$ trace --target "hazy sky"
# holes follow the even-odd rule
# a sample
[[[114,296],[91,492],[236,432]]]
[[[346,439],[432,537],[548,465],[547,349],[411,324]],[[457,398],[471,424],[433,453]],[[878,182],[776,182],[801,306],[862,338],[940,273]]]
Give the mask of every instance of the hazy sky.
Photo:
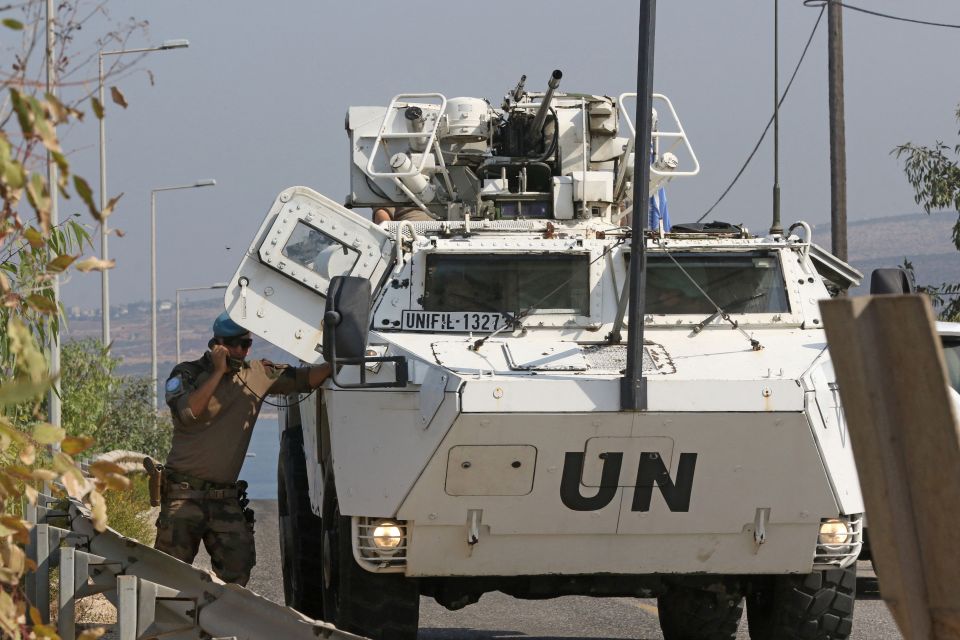
[[[108,104],[107,137],[108,193],[126,193],[111,223],[126,235],[111,238],[111,256],[119,262],[111,277],[111,300],[114,304],[149,299],[149,190],[214,177],[218,186],[158,194],[159,296],[172,300],[175,289],[228,280],[275,196],[288,185],[307,185],[341,202],[348,191],[348,148],[343,123],[349,105],[383,105],[401,91],[487,98],[496,104],[524,73],[530,90],[542,90],[552,68],[563,70],[562,90],[616,95],[636,88],[638,1],[573,1],[389,2],[166,0],[159,2],[109,2],[114,18],[132,16],[150,21],[150,35],[127,46],[149,46],[171,38],[189,38],[190,48],[149,54],[140,64],[156,76],[152,87],[145,72],[134,74],[118,82],[130,105],[125,111]],[[717,198],[752,148],[772,111],[773,2],[753,0],[661,0],[657,5],[655,90],[671,97],[703,166],[699,177],[676,181],[668,188],[673,222],[697,219]],[[844,12],[849,217],[853,220],[918,211],[891,148],[905,141],[954,143],[958,125],[952,117],[960,97],[956,59],[960,46],[960,30],[919,26]],[[781,115],[781,176],[783,221],[829,221],[829,161],[827,101],[826,24],[825,16]],[[773,148],[769,137],[754,162],[711,218],[744,224],[760,233],[770,226]],[[785,85],[820,12],[797,0],[780,0],[781,88]],[[960,24],[960,4],[953,0],[850,0],[881,12]],[[76,171],[98,184],[96,119],[89,118],[66,139]],[[76,274],[61,290],[67,305],[99,306],[100,276]],[[78,210],[77,199],[61,203],[61,217]],[[829,247],[829,238],[815,236],[815,241]],[[81,35],[93,37],[92,24]]]

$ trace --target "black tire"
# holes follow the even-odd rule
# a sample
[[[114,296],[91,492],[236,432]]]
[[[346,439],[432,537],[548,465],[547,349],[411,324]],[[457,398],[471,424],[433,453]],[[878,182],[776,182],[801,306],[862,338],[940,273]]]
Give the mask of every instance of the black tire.
[[[743,597],[738,593],[732,593],[724,589],[714,590],[677,585],[673,585],[663,594],[658,597],[658,613],[664,640],[735,640],[743,610]]]
[[[843,640],[849,637],[852,627],[856,587],[856,568],[854,564],[850,568],[819,571],[806,575],[788,575],[760,578],[752,583],[752,589],[747,599],[747,614],[750,636],[754,640],[774,639],[779,640]]]
[[[306,465],[303,449],[303,435],[301,426],[286,428],[281,436],[278,470],[278,506],[283,583],[285,603],[308,616],[317,619],[323,619],[322,583],[322,560],[317,551],[322,539],[322,520],[311,511]]]
[[[351,541],[351,519],[340,514],[335,492],[331,481],[325,490],[323,550],[324,574],[323,594],[325,619],[340,629],[376,640],[415,640],[417,636],[419,613],[419,586],[415,580],[396,573],[372,573],[360,567],[354,559]]]

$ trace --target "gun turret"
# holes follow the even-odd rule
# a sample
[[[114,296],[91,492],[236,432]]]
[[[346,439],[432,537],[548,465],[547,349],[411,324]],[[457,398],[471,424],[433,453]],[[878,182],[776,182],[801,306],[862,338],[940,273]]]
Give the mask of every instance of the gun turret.
[[[524,90],[526,79],[526,74],[520,76],[521,77],[517,85],[508,96],[513,102],[517,102],[521,99],[524,94]],[[509,108],[509,102],[505,102],[504,109]]]
[[[533,147],[537,143],[543,127],[546,116],[549,111],[550,102],[554,91],[559,85],[563,73],[559,70],[554,70],[548,83],[548,88],[542,99],[541,104],[537,112],[527,135],[527,143],[529,147]]]

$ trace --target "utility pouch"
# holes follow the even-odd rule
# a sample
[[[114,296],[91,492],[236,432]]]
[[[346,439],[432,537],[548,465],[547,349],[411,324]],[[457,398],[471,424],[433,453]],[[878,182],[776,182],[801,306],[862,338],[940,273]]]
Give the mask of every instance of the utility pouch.
[[[157,464],[149,457],[145,457],[143,461],[144,468],[148,475],[148,486],[151,506],[155,507],[161,505],[161,492],[163,485],[163,465]]]
[[[255,522],[255,513],[253,509],[248,506],[250,502],[247,493],[248,483],[244,480],[239,480],[236,485],[238,494],[238,501],[248,524],[252,527]]]

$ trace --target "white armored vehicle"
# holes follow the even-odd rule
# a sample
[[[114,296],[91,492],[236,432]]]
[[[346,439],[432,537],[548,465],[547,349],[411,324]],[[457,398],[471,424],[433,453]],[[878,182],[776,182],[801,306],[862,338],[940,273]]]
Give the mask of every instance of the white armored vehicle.
[[[277,197],[228,288],[225,302],[232,319],[306,362],[337,361],[335,378],[320,393],[290,400],[283,417],[279,484],[284,585],[288,604],[349,630],[381,640],[415,638],[421,594],[455,610],[495,589],[523,599],[575,595],[656,597],[666,640],[733,639],[745,605],[752,638],[847,638],[851,629],[863,505],[817,301],[858,281],[859,273],[812,244],[808,225],[763,238],[731,224],[655,225],[648,232],[624,226],[633,196],[634,126],[629,114],[635,97],[561,93],[557,71],[543,94],[513,88],[498,108],[479,98],[447,98],[438,93],[397,95],[386,106],[349,108],[346,123],[350,146],[351,191],[344,206],[307,188],[291,187]],[[698,172],[698,162],[669,100],[655,94],[649,183],[639,187],[663,218],[663,185]],[[642,369],[647,405],[640,411],[623,408],[620,395],[630,346],[624,337],[632,250],[642,238],[646,252]],[[392,206],[394,221],[373,224],[370,210]]]

